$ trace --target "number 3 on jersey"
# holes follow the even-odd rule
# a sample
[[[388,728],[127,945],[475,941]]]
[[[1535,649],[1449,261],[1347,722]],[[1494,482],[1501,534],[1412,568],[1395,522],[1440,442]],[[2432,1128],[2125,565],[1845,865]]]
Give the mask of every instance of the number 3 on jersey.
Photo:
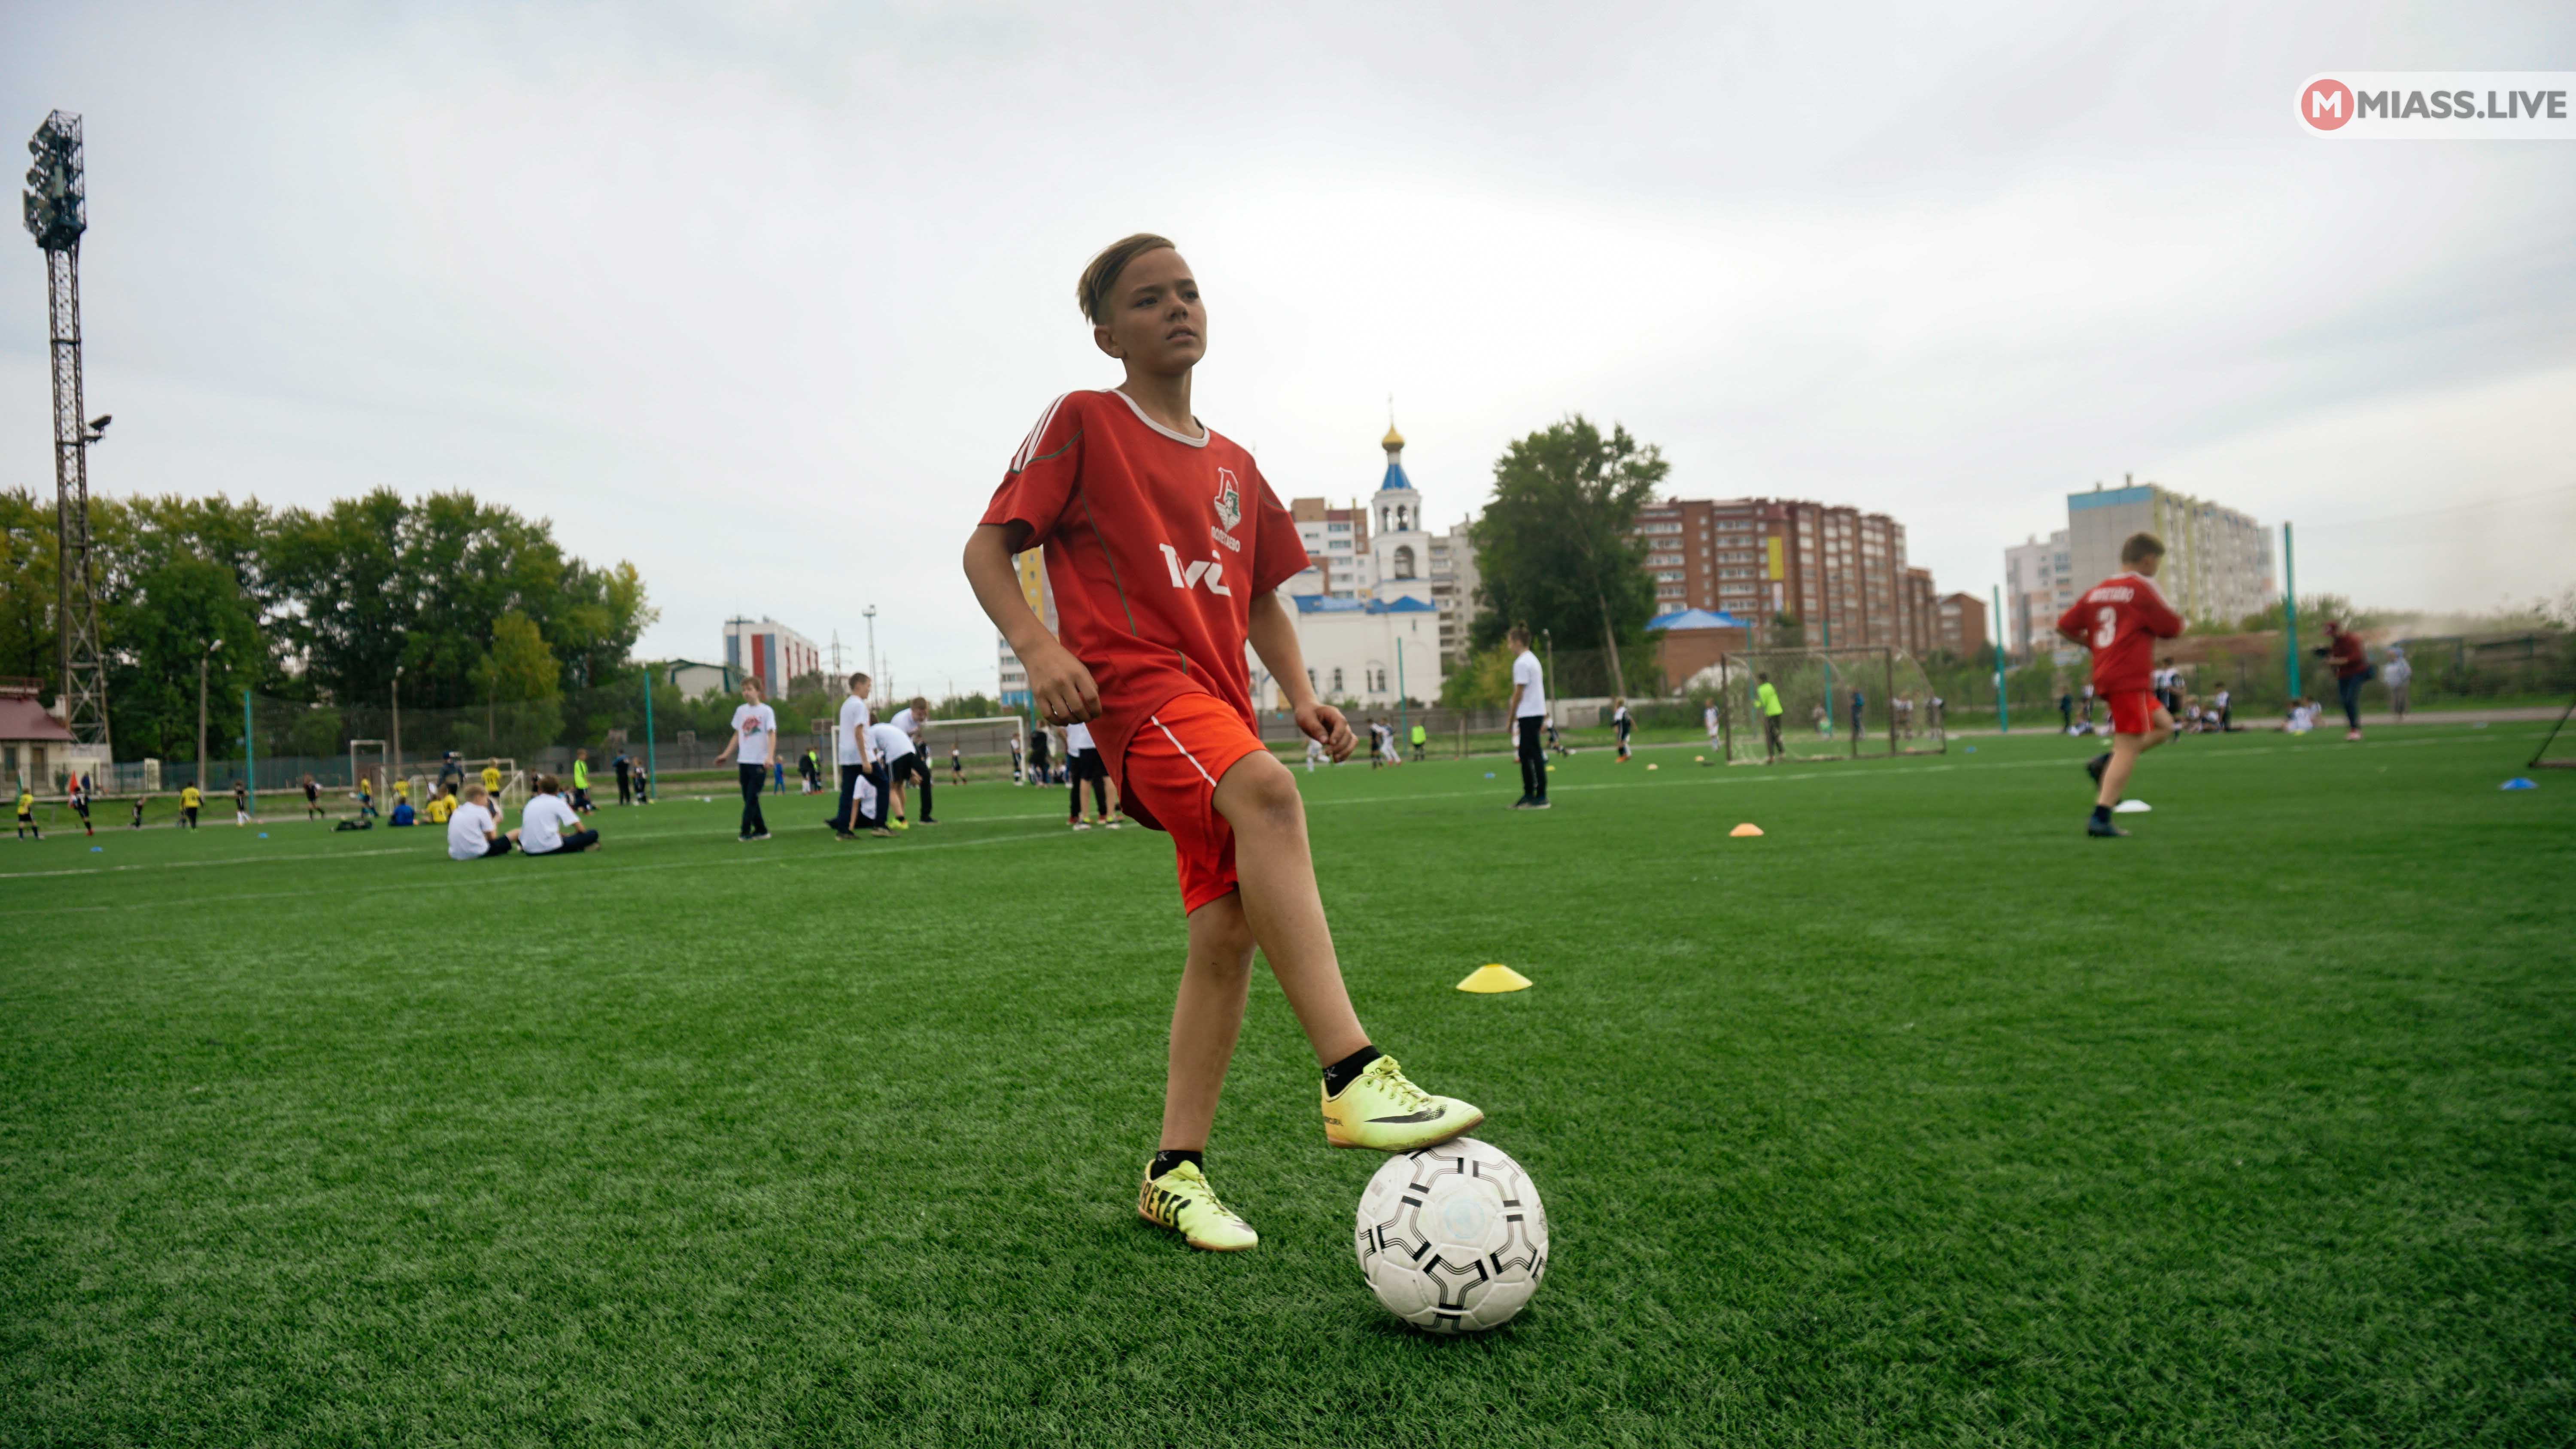
[[[2096,624],[2091,643],[2095,649],[2108,649],[2113,643],[2117,634],[2117,612],[2113,607],[2104,606],[2096,610]]]

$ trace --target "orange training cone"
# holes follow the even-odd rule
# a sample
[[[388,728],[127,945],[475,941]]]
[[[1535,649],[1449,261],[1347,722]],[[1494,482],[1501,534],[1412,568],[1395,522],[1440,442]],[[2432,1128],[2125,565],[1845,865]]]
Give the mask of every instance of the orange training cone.
[[[1739,824],[1729,832],[1730,837],[1740,838],[1749,837],[1761,837],[1764,833],[1759,827],[1748,822]]]

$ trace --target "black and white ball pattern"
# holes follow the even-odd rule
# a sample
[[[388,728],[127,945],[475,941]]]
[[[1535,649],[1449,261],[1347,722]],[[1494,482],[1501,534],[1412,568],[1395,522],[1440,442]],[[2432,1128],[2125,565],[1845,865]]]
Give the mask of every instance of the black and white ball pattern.
[[[1539,1195],[1527,1173],[1499,1148],[1462,1137],[1438,1146],[1392,1157],[1379,1168],[1364,1191],[1356,1215],[1356,1257],[1373,1293],[1390,1312],[1416,1326],[1435,1333],[1472,1332],[1496,1327],[1514,1317],[1536,1292],[1547,1266],[1547,1223]]]

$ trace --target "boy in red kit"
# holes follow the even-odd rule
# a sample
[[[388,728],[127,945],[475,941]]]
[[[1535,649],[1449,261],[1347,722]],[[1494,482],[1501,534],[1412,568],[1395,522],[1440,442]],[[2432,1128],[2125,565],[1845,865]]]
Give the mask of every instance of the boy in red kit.
[[[2139,533],[2124,541],[2120,558],[2126,570],[2089,589],[2057,622],[2058,635],[2092,650],[2094,691],[2108,700],[2113,739],[2112,749],[2088,762],[2087,769],[2098,785],[2096,803],[2086,830],[2089,836],[2117,838],[2128,834],[2110,821],[2138,755],[2171,739],[2175,728],[2172,716],[2153,694],[2152,640],[2177,637],[2183,630],[2183,621],[2165,602],[2151,580],[2160,567],[2165,547],[2153,534]]]
[[[1289,770],[1258,740],[1245,655],[1247,640],[1288,696],[1300,728],[1342,760],[1355,744],[1343,715],[1313,697],[1289,608],[1272,592],[1308,563],[1292,523],[1246,451],[1200,424],[1191,410],[1191,371],[1204,354],[1206,314],[1192,274],[1168,239],[1138,234],[1107,248],[1084,270],[1077,295],[1099,349],[1126,367],[1120,388],[1069,392],[1049,406],[1016,454],[964,553],[964,570],[982,605],[1026,666],[1036,707],[1055,725],[1085,722],[1133,820],[1172,835],[1189,943],[1171,1027],[1161,1139],[1140,1191],[1139,1214],[1208,1250],[1250,1249],[1258,1236],[1215,1197],[1204,1172],[1204,1149],[1244,1013],[1255,947],[1264,955],[1323,1067],[1322,1110],[1329,1145],[1403,1152],[1453,1139],[1483,1121],[1478,1108],[1418,1090],[1367,1038],[1348,1000],[1315,880],[1300,797]],[[1061,642],[1026,605],[1012,557],[1041,544],[1059,610]]]

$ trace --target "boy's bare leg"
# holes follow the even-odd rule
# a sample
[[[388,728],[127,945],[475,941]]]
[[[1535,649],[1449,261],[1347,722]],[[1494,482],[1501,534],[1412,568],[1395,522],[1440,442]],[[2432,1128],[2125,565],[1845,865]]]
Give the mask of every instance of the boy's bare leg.
[[[1229,894],[1199,908],[1188,917],[1188,957],[1175,1003],[1169,1045],[1166,1100],[1159,1147],[1166,1149],[1204,1151],[1232,1053],[1235,1049],[1246,1007],[1255,942],[1244,916],[1239,894]]]
[[[1347,996],[1314,876],[1302,800],[1289,770],[1267,751],[1246,756],[1229,769],[1214,791],[1214,807],[1233,829],[1241,906],[1244,919],[1308,1037],[1320,1065],[1329,1066],[1370,1045]]]
[[[2172,717],[2160,707],[2153,712],[2150,731],[2143,735],[2114,735],[2110,762],[2105,767],[2097,796],[2097,806],[2106,807],[2115,806],[2122,799],[2126,782],[2139,755],[2166,742],[2174,734]]]

